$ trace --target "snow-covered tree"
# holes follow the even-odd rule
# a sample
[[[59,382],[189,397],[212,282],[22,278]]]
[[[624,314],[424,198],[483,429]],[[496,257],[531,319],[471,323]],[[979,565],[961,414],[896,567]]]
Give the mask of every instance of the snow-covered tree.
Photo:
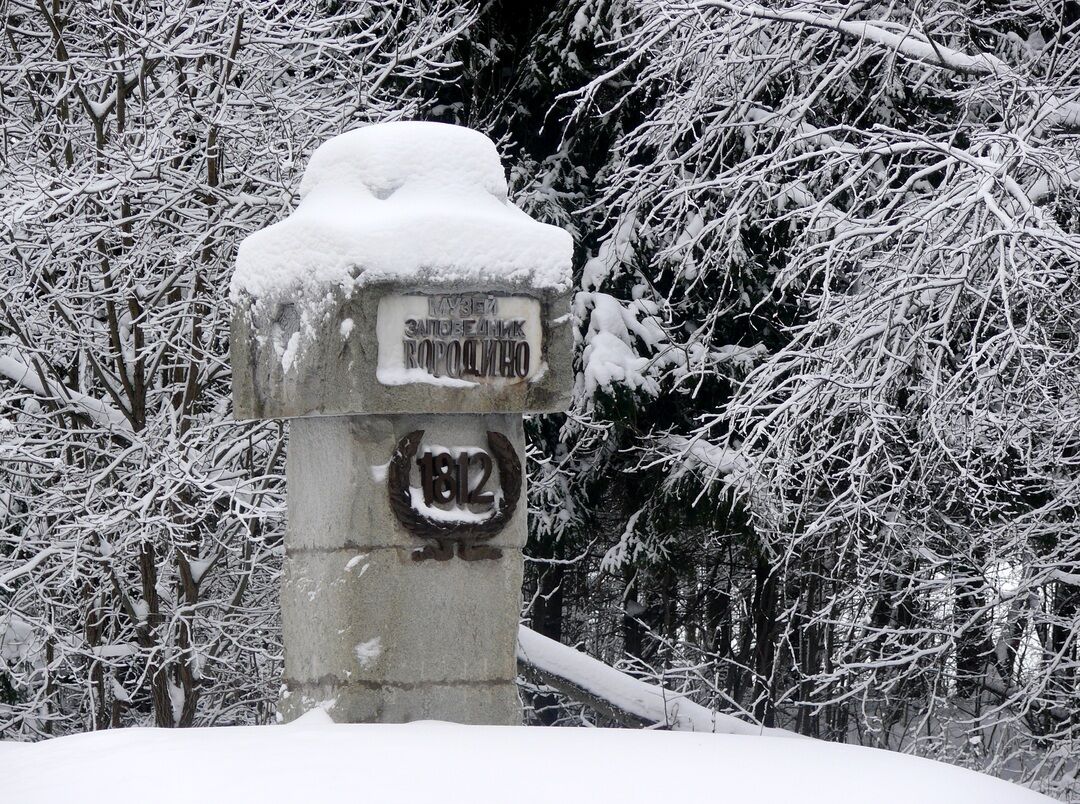
[[[1079,542],[1075,535],[1078,354],[1078,170],[1080,15],[1073,4],[588,2],[560,4],[536,35],[529,77],[551,100],[545,121],[564,135],[519,186],[536,210],[558,198],[584,232],[577,314],[582,332],[578,404],[540,460],[545,467],[565,466],[562,519],[560,567],[565,636],[614,661],[625,656],[700,689],[714,703],[811,734],[904,748],[1066,786],[1076,729]],[[560,486],[540,487],[554,501]]]
[[[280,653],[276,596],[281,541],[283,429],[231,422],[227,289],[235,246],[245,235],[287,213],[307,155],[326,138],[363,122],[423,115],[425,99],[451,66],[447,48],[471,23],[474,12],[449,1],[397,2],[128,2],[6,0],[0,75],[0,401],[0,737],[21,737],[131,723],[182,725],[259,721],[273,715]]]
[[[722,710],[820,737],[889,746],[1013,775],[1068,796],[1079,720],[1080,544],[1076,533],[1080,237],[1080,12],[1073,0],[977,2],[575,0],[455,2],[96,2],[6,0],[0,88],[0,459],[0,736],[23,737],[123,723],[243,723],[271,717],[278,665],[276,602],[285,443],[280,428],[230,420],[226,290],[235,246],[245,234],[285,215],[307,154],[330,134],[374,120],[417,117],[467,124],[494,136],[506,156],[515,200],[533,215],[571,230],[578,249],[578,377],[573,411],[529,421],[531,537],[525,607],[534,628]],[[538,683],[525,689],[543,723],[597,718]]]

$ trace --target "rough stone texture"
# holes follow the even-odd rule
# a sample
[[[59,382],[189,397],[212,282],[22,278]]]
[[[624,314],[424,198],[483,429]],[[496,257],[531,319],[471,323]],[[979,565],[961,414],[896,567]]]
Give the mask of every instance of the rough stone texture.
[[[573,339],[569,296],[511,284],[481,288],[454,283],[381,283],[361,286],[351,297],[336,289],[320,300],[247,300],[233,309],[231,347],[234,382],[234,411],[237,418],[290,418],[321,415],[482,412],[553,412],[567,409],[573,384],[572,363]],[[546,371],[533,381],[459,388],[419,383],[384,385],[377,381],[378,345],[375,335],[380,297],[391,294],[446,294],[475,292],[532,296],[540,301]],[[295,335],[296,341],[289,360],[282,360],[281,352]],[[343,337],[340,322],[351,319],[352,329]]]
[[[522,574],[521,550],[526,537],[525,488],[519,507],[504,530],[485,543],[501,547],[503,558],[492,560],[415,561],[412,554],[425,543],[400,527],[389,507],[384,469],[399,438],[416,429],[426,430],[425,442],[447,446],[483,446],[488,429],[507,435],[524,463],[524,439],[520,414],[428,415],[332,417],[294,420],[291,425],[288,470],[289,517],[282,598],[286,693],[279,710],[287,721],[325,701],[337,702],[327,709],[335,720],[397,722],[429,717],[471,723],[516,724],[521,720],[515,685],[515,647]],[[497,488],[495,476],[488,487]]]
[[[343,683],[368,682],[410,685],[432,682],[452,683],[465,681],[510,682],[516,675],[515,649],[521,576],[521,551],[504,551],[503,560],[413,562],[406,551],[393,548],[362,553],[354,549],[289,556],[282,590],[283,624],[286,642],[285,678],[308,685],[331,676]]]
[[[521,725],[520,704],[514,684],[469,683],[404,686],[382,685],[377,696],[365,684],[327,685],[322,684],[286,686],[279,707],[279,715],[288,722],[319,706],[324,707],[334,721],[341,723],[366,723],[370,722],[401,723],[425,720],[441,720],[466,724],[491,725]]]

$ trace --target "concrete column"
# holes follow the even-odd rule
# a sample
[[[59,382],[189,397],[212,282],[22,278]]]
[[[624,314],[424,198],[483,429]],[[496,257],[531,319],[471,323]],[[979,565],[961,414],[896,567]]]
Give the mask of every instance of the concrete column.
[[[521,414],[349,416],[296,419],[291,422],[287,472],[289,513],[282,605],[285,649],[285,669],[280,714],[288,721],[321,704],[339,722],[404,722],[422,719],[442,719],[468,723],[519,724],[521,716],[515,684],[515,644],[520,603],[522,551],[526,538],[526,505],[520,504],[504,529],[484,544],[501,549],[502,558],[486,560],[414,560],[423,543],[401,526],[388,506],[387,465],[400,439],[412,431],[424,430],[424,443],[451,447],[484,446],[489,429],[507,436],[524,464],[524,440]],[[490,487],[499,487],[496,468]]]

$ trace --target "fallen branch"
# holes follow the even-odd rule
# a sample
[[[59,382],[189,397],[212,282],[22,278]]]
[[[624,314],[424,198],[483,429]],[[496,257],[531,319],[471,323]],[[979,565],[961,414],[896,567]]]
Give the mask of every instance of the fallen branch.
[[[661,726],[671,730],[783,737],[797,737],[794,733],[781,729],[764,727],[743,721],[731,715],[716,712],[688,699],[686,695],[632,677],[573,648],[561,644],[522,625],[518,634],[517,659],[522,670],[563,694],[586,705],[624,726],[635,728]]]

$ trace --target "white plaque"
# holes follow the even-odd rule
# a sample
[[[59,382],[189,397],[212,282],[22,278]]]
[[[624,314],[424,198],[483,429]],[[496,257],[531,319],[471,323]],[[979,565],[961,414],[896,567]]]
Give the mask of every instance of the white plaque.
[[[541,311],[539,300],[526,296],[509,296],[481,293],[450,293],[426,295],[389,295],[380,299],[377,318],[378,358],[377,379],[384,385],[419,383],[458,387],[480,384],[505,384],[527,382],[541,374],[543,369]]]

